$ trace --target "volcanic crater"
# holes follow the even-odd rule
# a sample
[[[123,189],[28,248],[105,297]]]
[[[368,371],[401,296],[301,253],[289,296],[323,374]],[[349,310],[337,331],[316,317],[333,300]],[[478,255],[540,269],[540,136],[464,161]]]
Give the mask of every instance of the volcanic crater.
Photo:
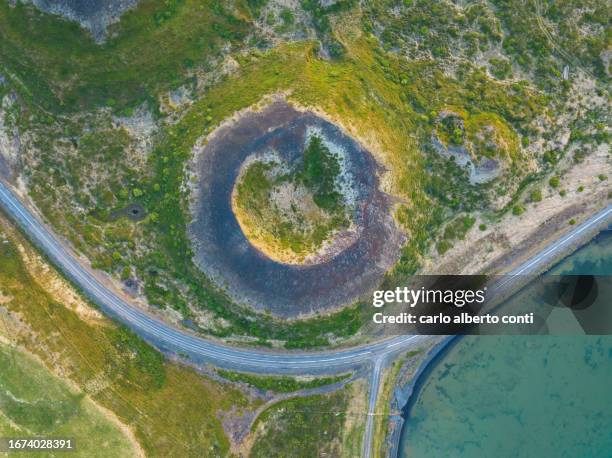
[[[258,111],[250,110],[220,127],[207,138],[206,144],[195,148],[194,169],[198,178],[193,190],[191,209],[193,218],[189,230],[196,265],[223,289],[238,303],[285,318],[293,318],[336,308],[353,302],[376,287],[384,274],[398,259],[404,235],[397,227],[391,215],[392,198],[379,190],[378,174],[382,171],[368,151],[333,124],[309,111],[300,111],[284,101],[277,101]],[[236,204],[237,191],[244,179],[245,171],[253,168],[253,164],[260,164],[265,175],[252,177],[251,185],[261,191],[260,183],[281,177],[253,202],[270,200],[269,208],[279,209],[277,193],[289,193],[289,214],[297,213],[303,224],[302,210],[319,206],[317,215],[325,210],[334,217],[341,215],[346,218],[334,226],[325,226],[328,230],[311,245],[312,251],[288,257],[282,252],[271,250],[246,223]],[[333,193],[337,206],[324,204],[331,199],[315,198],[304,190],[309,181],[303,178],[307,152],[315,136],[339,167]],[[271,225],[267,235],[275,234],[274,225],[290,224],[285,220]],[[261,216],[261,208],[254,213]]]

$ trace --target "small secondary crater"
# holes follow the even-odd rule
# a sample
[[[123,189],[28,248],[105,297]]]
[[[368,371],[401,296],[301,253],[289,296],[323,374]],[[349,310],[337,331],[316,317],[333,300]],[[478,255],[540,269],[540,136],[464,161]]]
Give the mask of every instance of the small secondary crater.
[[[133,221],[139,221],[143,219],[146,215],[144,207],[141,204],[133,203],[119,210],[114,211],[109,215],[110,220],[114,220],[118,219],[122,217],[126,217]]]

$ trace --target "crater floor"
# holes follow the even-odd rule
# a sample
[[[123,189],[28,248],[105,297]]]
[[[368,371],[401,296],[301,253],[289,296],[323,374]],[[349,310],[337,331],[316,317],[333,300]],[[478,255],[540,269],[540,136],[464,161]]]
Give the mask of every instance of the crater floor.
[[[234,212],[243,232],[254,246],[270,258],[285,264],[317,264],[343,250],[352,243],[357,231],[351,223],[356,209],[353,201],[354,193],[352,176],[345,171],[346,157],[345,149],[326,143],[316,131],[312,131],[303,148],[302,159],[292,165],[277,157],[275,150],[270,150],[268,156],[255,156],[246,160],[235,186],[232,202]]]

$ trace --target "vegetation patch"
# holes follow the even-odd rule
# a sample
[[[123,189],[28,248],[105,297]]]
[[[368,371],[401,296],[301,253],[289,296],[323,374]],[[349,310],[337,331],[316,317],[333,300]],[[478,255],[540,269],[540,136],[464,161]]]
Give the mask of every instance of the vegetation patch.
[[[370,148],[392,172],[386,188],[410,203],[398,208],[397,219],[411,235],[394,274],[413,274],[420,264],[420,258],[431,242],[430,229],[439,226],[444,214],[425,192],[428,180],[416,142],[421,134],[428,143],[433,120],[420,114],[427,103],[440,110],[449,105],[458,106],[460,101],[483,112],[489,112],[494,109],[513,122],[531,120],[540,109],[533,94],[520,85],[510,87],[496,84],[480,73],[466,69],[460,82],[447,78],[430,63],[413,63],[387,55],[375,45],[375,41],[362,37],[344,40],[348,55],[341,61],[326,61],[314,57],[312,43],[284,45],[263,55],[258,53],[242,57],[240,73],[208,91],[206,97],[195,103],[181,123],[169,129],[165,140],[153,155],[157,175],[154,181],[160,185],[159,191],[146,192],[149,210],[160,215],[154,227],[163,250],[167,275],[184,280],[194,277],[185,264],[185,253],[190,253],[189,241],[177,227],[183,227],[184,217],[180,211],[183,196],[177,192],[183,179],[183,165],[200,133],[202,125],[207,126],[259,101],[265,94],[293,88],[290,99],[307,106],[316,106],[344,125],[358,139],[376,138],[375,147]],[[358,329],[361,315],[358,309],[350,308],[345,312],[352,317],[346,321],[337,315],[318,320],[319,326],[310,327],[314,322],[299,326],[302,333],[311,328],[311,336],[323,337],[325,328],[337,335],[349,335]],[[268,339],[291,335],[296,342],[322,342],[311,338],[304,339],[289,327],[283,329],[251,324],[249,332]],[[206,294],[207,307],[219,312],[232,322],[237,322],[218,301]],[[203,282],[194,279],[190,292],[201,290]],[[175,295],[176,287],[171,285],[168,295]],[[474,93],[484,93],[485,97],[474,97]],[[414,132],[416,136],[407,136],[405,132]]]
[[[309,1],[305,8],[315,18],[321,42],[303,41],[281,44],[265,51],[243,40],[250,29],[251,12],[265,4],[202,5],[189,1],[167,4],[145,1],[124,16],[106,45],[97,47],[78,27],[20,4],[13,8],[2,2],[0,10],[0,60],[10,83],[18,91],[24,107],[17,123],[30,133],[36,146],[24,172],[32,197],[45,217],[98,267],[122,279],[131,278],[152,306],[174,308],[186,319],[207,316],[201,331],[223,337],[253,336],[263,343],[276,339],[290,348],[320,346],[355,335],[364,321],[363,306],[356,305],[316,319],[292,322],[279,320],[234,304],[191,261],[193,254],[186,230],[189,219],[185,172],[194,145],[204,135],[241,109],[252,106],[269,94],[284,92],[292,102],[322,111],[370,150],[385,168],[383,190],[399,198],[395,218],[409,236],[397,266],[386,278],[389,286],[416,272],[433,241],[431,235],[459,213],[484,205],[483,189],[462,184],[463,173],[451,164],[442,165],[448,174],[431,173],[439,164],[426,152],[440,112],[449,107],[461,107],[471,115],[464,121],[466,143],[475,143],[482,133],[481,157],[485,157],[487,143],[495,142],[498,154],[514,155],[512,133],[529,134],[526,127],[549,102],[525,82],[497,82],[487,72],[463,60],[450,73],[432,59],[407,59],[395,50],[409,48],[408,33],[428,52],[435,47],[434,56],[447,56],[449,48],[442,43],[443,32],[452,29],[482,51],[503,39],[503,30],[493,11],[480,5],[470,5],[470,14],[458,14],[444,3],[376,1],[357,9],[352,2],[337,2],[326,8]],[[91,114],[104,105],[127,116],[145,99],[156,116],[159,92],[184,86],[198,93],[179,118],[164,124],[143,166],[135,167],[121,158],[108,160],[94,154],[91,162],[80,157],[106,133],[116,133],[118,146],[131,143],[117,128],[91,120]],[[233,53],[233,74],[213,80],[203,78],[196,84],[197,75],[209,76],[225,53],[247,44],[242,53]],[[147,217],[139,221],[106,217],[131,204],[141,204]],[[125,173],[115,182],[103,172],[125,165]],[[56,114],[81,109],[84,116],[67,118]],[[97,184],[82,193],[84,181]],[[72,152],[67,155],[65,145],[74,141]],[[503,2],[498,2],[505,12],[512,10]],[[397,22],[388,12],[398,10]],[[489,139],[485,128],[494,126]]]
[[[474,226],[476,219],[473,217],[467,215],[463,215],[456,218],[445,226],[442,236],[438,241],[436,248],[439,254],[443,254],[453,246],[453,241],[465,239],[467,232]]]
[[[147,456],[156,457],[181,456],[227,456],[230,443],[222,427],[220,418],[232,408],[241,409],[249,406],[249,401],[237,390],[199,375],[195,371],[166,362],[157,351],[127,330],[118,327],[109,320],[84,321],[75,311],[54,301],[29,273],[14,242],[22,243],[31,254],[31,249],[23,239],[11,235],[8,243],[0,244],[0,297],[11,297],[3,306],[8,312],[9,326],[2,326],[7,315],[1,315],[0,332],[35,355],[50,369],[61,374],[97,403],[113,412],[125,424],[130,426]],[[56,421],[48,418],[65,419],[67,429],[57,428],[52,433],[59,436],[72,436],[73,428],[83,428],[78,432],[96,440],[87,456],[99,455],[101,444],[98,433],[88,433],[86,418],[78,411],[83,403],[82,396],[57,387],[59,382],[40,377],[37,383],[27,384],[10,382],[15,388],[18,397],[31,400],[51,396],[46,393],[58,393],[46,409],[39,409],[38,417],[19,409],[11,414],[16,419],[23,417],[31,427],[41,428]],[[109,447],[117,447],[117,453],[110,452],[108,456],[119,456],[130,449],[124,443],[119,447],[116,432],[98,421],[97,425],[110,442]],[[0,384],[11,374],[3,368],[0,372]],[[85,447],[90,442],[84,437],[77,447]]]
[[[269,408],[260,415],[253,427],[256,431],[255,441],[251,450],[251,456],[255,458],[260,457],[264,458],[281,457],[290,455],[297,458],[320,456],[341,456],[341,444],[343,428],[346,419],[347,409],[349,399],[348,389],[325,395],[290,399],[278,403]]]
[[[471,115],[463,110],[450,109],[442,112],[439,116],[435,132],[439,140],[446,146],[464,146],[476,162],[483,158],[497,158],[512,161],[516,159],[520,151],[519,141],[516,132],[495,113],[479,113]]]
[[[284,263],[303,263],[306,257],[318,254],[324,242],[331,242],[335,234],[349,226],[350,212],[348,198],[342,195],[338,181],[341,170],[339,158],[334,155],[317,135],[310,138],[303,154],[303,159],[293,171],[279,159],[273,158],[267,161],[257,159],[249,164],[238,179],[235,189],[233,208],[243,231],[251,243],[271,258]]]
[[[223,370],[217,370],[218,374],[225,379],[235,382],[241,382],[262,390],[284,393],[316,388],[337,383],[349,378],[352,374],[348,374],[332,377],[326,377],[306,379],[299,379],[294,377],[278,376],[260,376],[252,374],[234,372]]]
[[[106,456],[129,457],[136,455],[132,445],[119,429],[96,408],[84,395],[53,375],[41,364],[26,354],[0,343],[0,433],[5,437],[56,437],[71,438],[80,456],[93,456],[102,454]]]
[[[8,70],[11,76],[26,87],[33,103],[53,112],[72,111],[98,105],[108,105],[118,111],[133,109],[146,100],[157,106],[157,93],[161,90],[177,87],[189,81],[187,72],[196,65],[208,65],[221,54],[224,46],[238,43],[246,37],[250,26],[244,16],[244,8],[227,6],[225,2],[188,0],[169,0],[165,2],[141,0],[136,8],[124,14],[120,22],[109,28],[109,40],[103,45],[96,44],[91,36],[76,24],[39,11],[30,4],[1,0],[0,5],[0,65]]]

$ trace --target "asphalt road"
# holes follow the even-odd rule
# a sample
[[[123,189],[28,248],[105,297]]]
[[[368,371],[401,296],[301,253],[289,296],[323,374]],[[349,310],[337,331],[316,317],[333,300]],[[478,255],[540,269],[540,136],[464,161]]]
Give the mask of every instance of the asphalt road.
[[[0,180],[0,207],[8,213],[44,254],[106,314],[125,324],[142,337],[163,351],[170,352],[199,363],[207,363],[230,369],[273,374],[310,374],[343,372],[376,360],[385,355],[404,351],[418,343],[422,336],[401,336],[352,348],[317,352],[290,352],[232,347],[197,336],[175,328],[125,301],[98,280],[92,271],[81,263],[32,212],[23,205],[18,197]],[[604,222],[612,216],[612,205],[593,216],[524,264],[510,273],[510,277],[531,273],[550,262],[561,252],[569,246],[584,232]]]
[[[537,274],[543,266],[549,265],[555,261],[561,253],[578,241],[583,234],[599,226],[603,226],[605,223],[612,224],[612,205],[608,205],[607,207],[595,214],[579,225],[575,226],[572,230],[559,239],[549,245],[531,258],[502,277],[503,278],[488,289],[492,292],[498,292],[519,281],[522,276]]]
[[[366,423],[364,435],[362,455],[365,458],[370,458],[372,453],[372,444],[374,432],[374,425],[375,411],[381,379],[382,371],[385,361],[385,355],[376,357],[371,373],[369,398],[368,407],[368,415],[366,419]]]
[[[286,352],[232,347],[202,338],[177,329],[128,303],[101,283],[89,269],[80,262],[32,212],[23,205],[18,198],[5,184],[0,181],[0,207],[10,215],[44,254],[106,314],[125,324],[142,337],[162,350],[173,353],[199,363],[209,363],[224,368],[272,374],[302,374],[337,373],[349,370],[367,363],[377,356],[401,351],[411,347],[420,340],[421,336],[402,336],[379,342],[347,349],[322,352]]]

